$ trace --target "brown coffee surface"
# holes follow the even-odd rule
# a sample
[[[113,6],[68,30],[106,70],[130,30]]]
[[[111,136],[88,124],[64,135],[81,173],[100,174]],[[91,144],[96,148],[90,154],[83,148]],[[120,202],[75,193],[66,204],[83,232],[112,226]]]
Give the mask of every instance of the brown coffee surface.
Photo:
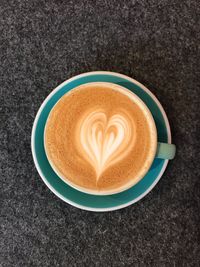
[[[90,85],[78,87],[63,96],[53,108],[48,118],[45,130],[45,149],[49,160],[56,171],[65,179],[73,185],[87,190],[104,191],[114,190],[122,187],[130,183],[146,170],[144,169],[149,167],[149,160],[152,160],[152,141],[154,137],[145,112],[137,102],[115,88],[110,88],[104,84],[96,85],[90,84]]]

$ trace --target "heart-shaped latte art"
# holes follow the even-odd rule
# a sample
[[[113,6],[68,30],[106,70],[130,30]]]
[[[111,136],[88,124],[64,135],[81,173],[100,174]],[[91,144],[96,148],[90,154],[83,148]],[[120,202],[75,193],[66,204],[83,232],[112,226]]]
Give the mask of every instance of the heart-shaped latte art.
[[[94,111],[86,115],[81,124],[80,131],[80,141],[82,146],[85,153],[83,155],[96,171],[97,181],[105,169],[118,162],[124,158],[128,154],[131,149],[134,142],[134,130],[133,123],[128,115],[121,113],[117,113],[112,116],[108,119],[106,115],[103,111],[97,110],[99,111]]]

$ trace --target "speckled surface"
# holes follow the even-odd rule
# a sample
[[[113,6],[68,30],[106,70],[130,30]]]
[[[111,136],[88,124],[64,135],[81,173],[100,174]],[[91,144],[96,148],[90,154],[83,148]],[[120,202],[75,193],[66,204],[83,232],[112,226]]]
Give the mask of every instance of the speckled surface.
[[[197,16],[200,11],[200,6],[198,0],[150,1],[107,1],[78,1],[48,1],[0,0],[0,158],[0,267],[21,266],[174,266],[200,266],[199,221],[200,202],[199,153],[200,146],[197,130],[199,123],[200,90],[199,55],[198,45],[200,41]],[[73,75],[92,70],[109,70],[123,73],[133,77],[147,86],[159,98],[167,113],[171,124],[173,139],[177,146],[176,158],[168,167],[163,177],[155,188],[140,202],[123,210],[107,213],[94,213],[80,210],[66,204],[53,195],[40,178],[33,164],[30,147],[31,128],[37,111],[45,97],[60,83]]]

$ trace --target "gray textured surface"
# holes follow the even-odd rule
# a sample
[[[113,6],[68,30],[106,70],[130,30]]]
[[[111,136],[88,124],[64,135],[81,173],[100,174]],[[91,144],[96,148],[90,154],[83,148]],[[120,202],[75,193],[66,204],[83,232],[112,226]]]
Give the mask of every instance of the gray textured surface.
[[[200,11],[199,0],[175,1],[108,1],[74,1],[44,1],[0,0],[0,171],[1,180],[0,191],[0,266],[123,266],[200,266],[199,224],[200,196],[199,159],[199,139],[197,135],[199,124],[200,89],[198,53],[198,45],[200,41],[197,16]],[[31,129],[35,114],[45,97],[60,83],[71,76],[91,70],[109,70],[124,73],[144,83],[161,101],[168,115],[172,128],[173,140],[178,150],[176,158],[170,165],[156,188],[139,203],[120,211],[98,214],[76,209],[59,200],[42,182],[33,164],[30,148]]]

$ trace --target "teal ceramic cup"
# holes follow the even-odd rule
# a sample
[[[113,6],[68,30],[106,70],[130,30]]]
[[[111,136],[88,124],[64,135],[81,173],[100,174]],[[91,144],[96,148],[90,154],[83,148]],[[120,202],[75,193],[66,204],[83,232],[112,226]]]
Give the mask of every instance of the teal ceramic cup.
[[[175,146],[171,144],[171,132],[169,122],[162,106],[156,97],[143,85],[130,77],[118,73],[103,71],[98,71],[81,74],[69,79],[64,82],[52,91],[42,104],[35,118],[32,130],[31,143],[32,154],[36,168],[43,181],[54,194],[65,202],[81,209],[99,212],[117,210],[128,206],[140,200],[152,190],[161,178],[168,164],[168,159],[172,159],[175,154]],[[84,193],[72,187],[61,179],[52,168],[47,158],[44,147],[44,130],[48,116],[54,106],[64,94],[76,87],[91,82],[107,82],[116,84],[128,89],[138,96],[143,101],[150,111],[154,120],[157,132],[157,152],[149,170],[143,178],[136,184],[130,188],[120,193],[102,196]]]
[[[133,104],[138,106],[142,112],[147,122],[147,127],[146,132],[148,130],[150,134],[150,143],[149,150],[147,158],[143,161],[143,165],[137,174],[135,174],[133,178],[126,183],[117,188],[113,189],[107,189],[102,190],[94,189],[93,190],[88,188],[79,186],[70,179],[62,174],[56,167],[51,160],[48,154],[48,150],[45,144],[45,150],[47,158],[52,168],[57,175],[66,183],[70,186],[84,193],[96,195],[107,195],[116,194],[124,191],[135,185],[137,183],[144,177],[149,170],[153,161],[155,157],[162,159],[173,159],[175,154],[175,145],[165,143],[157,142],[157,131],[155,123],[152,115],[150,111],[144,102],[135,94],[126,88],[119,85],[113,83],[103,82],[93,82],[89,83],[86,83],[77,87],[73,88],[72,91],[75,90],[74,93],[81,89],[83,93],[88,87],[103,88],[107,90],[113,90],[129,98]],[[58,104],[59,100],[53,108],[51,113],[53,112],[54,108]],[[45,127],[44,134],[47,130],[47,127]],[[124,132],[125,136],[129,133]],[[44,144],[46,143],[44,137]],[[68,93],[64,96],[67,97]],[[123,140],[119,141],[123,143]],[[110,147],[106,148],[110,150]],[[78,178],[79,173],[76,177]],[[93,158],[95,154],[94,152]],[[58,99],[61,100],[62,98]],[[95,94],[95,92],[92,93]]]

